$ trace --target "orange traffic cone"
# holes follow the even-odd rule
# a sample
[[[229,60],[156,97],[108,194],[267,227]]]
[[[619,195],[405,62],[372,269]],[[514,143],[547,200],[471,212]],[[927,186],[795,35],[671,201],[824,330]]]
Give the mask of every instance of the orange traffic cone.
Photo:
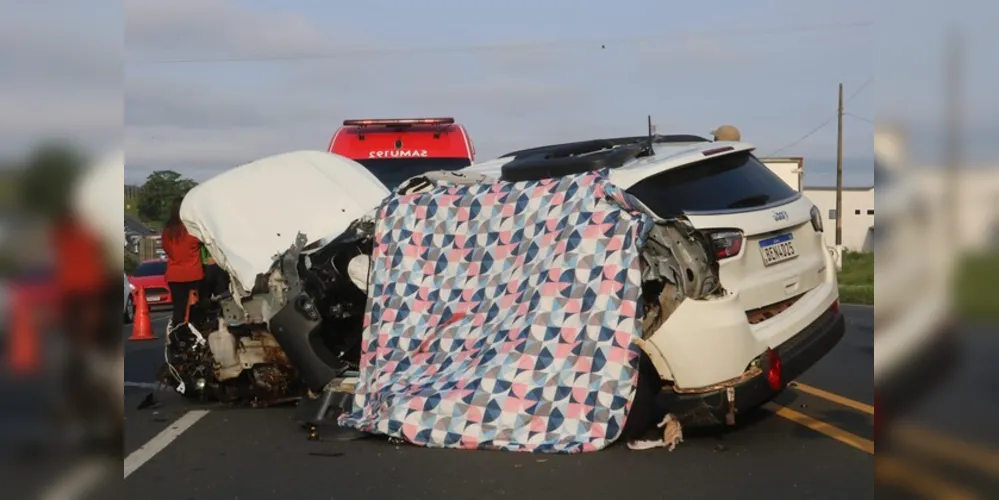
[[[127,340],[134,341],[154,340],[158,338],[153,333],[151,320],[149,314],[148,305],[143,287],[137,287],[135,294],[135,314],[133,324],[133,331],[131,337]]]
[[[39,340],[34,318],[34,312],[27,300],[21,294],[17,294],[13,301],[11,330],[9,336],[8,362],[11,373],[18,375],[26,375],[34,373],[39,369]]]

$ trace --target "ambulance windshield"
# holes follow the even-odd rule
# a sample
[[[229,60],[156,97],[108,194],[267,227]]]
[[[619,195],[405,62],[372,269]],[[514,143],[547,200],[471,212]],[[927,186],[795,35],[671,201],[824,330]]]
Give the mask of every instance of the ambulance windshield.
[[[419,158],[384,158],[355,160],[363,165],[389,189],[393,190],[404,181],[408,179],[430,171],[443,170],[451,171],[461,169],[472,165],[469,158],[435,158],[421,157]]]

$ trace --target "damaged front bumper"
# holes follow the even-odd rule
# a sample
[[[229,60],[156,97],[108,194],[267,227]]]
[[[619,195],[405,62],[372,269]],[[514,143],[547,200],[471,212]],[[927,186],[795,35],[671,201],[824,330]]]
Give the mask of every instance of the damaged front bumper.
[[[670,389],[660,392],[660,406],[667,407],[685,427],[703,427],[727,424],[732,425],[737,416],[742,415],[769,402],[781,392],[788,382],[793,381],[814,365],[838,344],[845,332],[845,322],[842,313],[833,308],[828,310],[815,321],[775,350],[781,363],[781,386],[775,390],[768,379],[768,372],[772,361],[768,352],[761,356],[759,366],[752,368],[741,377],[730,382],[702,389],[679,392]]]

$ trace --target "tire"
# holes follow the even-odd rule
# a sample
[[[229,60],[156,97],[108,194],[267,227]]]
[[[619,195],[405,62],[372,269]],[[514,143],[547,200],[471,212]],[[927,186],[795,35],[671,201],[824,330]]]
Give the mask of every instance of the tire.
[[[134,320],[135,312],[135,308],[132,296],[130,294],[127,299],[124,307],[123,316],[123,320],[125,324],[131,324]]]

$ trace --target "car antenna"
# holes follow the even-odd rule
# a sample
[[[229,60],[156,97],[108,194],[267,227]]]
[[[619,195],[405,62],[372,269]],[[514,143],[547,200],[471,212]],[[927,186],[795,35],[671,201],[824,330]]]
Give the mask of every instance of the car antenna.
[[[654,146],[655,130],[652,121],[651,115],[647,115],[648,135],[643,145],[643,151],[637,156],[641,157],[650,156],[654,156]]]

